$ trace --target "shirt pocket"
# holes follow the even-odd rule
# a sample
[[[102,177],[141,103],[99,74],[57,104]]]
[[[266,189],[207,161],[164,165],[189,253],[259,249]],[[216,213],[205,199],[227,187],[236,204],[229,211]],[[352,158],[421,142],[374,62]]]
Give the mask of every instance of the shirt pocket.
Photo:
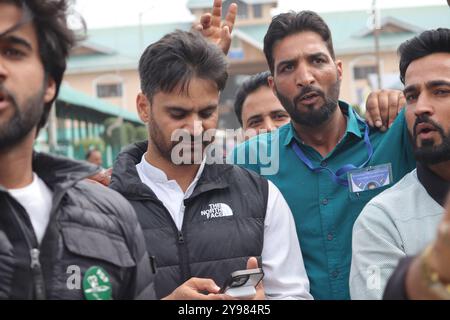
[[[113,299],[125,298],[121,295],[128,289],[130,279],[129,274],[130,268],[134,268],[136,264],[125,241],[121,236],[100,230],[83,226],[65,226],[61,229],[65,249],[62,253],[60,263],[63,269],[72,268],[71,270],[79,270],[82,277],[90,267],[100,267],[108,273],[110,282],[112,287],[112,293]],[[77,298],[84,299],[82,287],[78,293],[72,292],[67,294],[71,297],[78,296]],[[70,275],[66,273],[65,279]],[[77,290],[72,288],[73,291]]]

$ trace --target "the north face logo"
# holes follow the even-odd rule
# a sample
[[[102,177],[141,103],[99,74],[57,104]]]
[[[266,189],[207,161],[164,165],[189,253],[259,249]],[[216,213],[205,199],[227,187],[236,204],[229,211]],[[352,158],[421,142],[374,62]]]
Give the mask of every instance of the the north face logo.
[[[231,208],[226,204],[220,203],[216,203],[218,204],[209,204],[209,209],[201,211],[201,215],[207,218],[208,219],[220,218],[222,217],[233,216],[233,212]]]

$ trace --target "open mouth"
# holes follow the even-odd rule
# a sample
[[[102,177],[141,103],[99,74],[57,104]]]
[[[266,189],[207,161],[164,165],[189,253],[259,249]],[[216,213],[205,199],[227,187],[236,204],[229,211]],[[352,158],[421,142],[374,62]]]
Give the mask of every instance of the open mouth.
[[[305,106],[309,106],[316,105],[316,104],[321,96],[320,92],[314,91],[313,91],[305,94],[296,100],[296,103],[299,103]]]
[[[427,123],[421,123],[416,126],[416,136],[423,135],[427,135],[432,133],[433,132],[437,131],[435,127],[431,124]]]
[[[315,92],[311,92],[309,93],[308,93],[304,95],[300,98],[300,101],[310,100],[316,98],[320,96]]]
[[[0,91],[0,110],[5,109],[7,107],[8,103],[10,100],[8,96],[4,91]]]

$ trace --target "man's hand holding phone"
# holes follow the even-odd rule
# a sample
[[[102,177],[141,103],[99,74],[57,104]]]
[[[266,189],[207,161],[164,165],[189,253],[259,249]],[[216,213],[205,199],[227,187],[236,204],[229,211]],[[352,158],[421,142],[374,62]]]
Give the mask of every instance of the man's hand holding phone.
[[[265,300],[265,294],[262,281],[264,274],[262,269],[258,267],[258,263],[256,258],[253,257],[248,260],[246,270],[241,270],[233,272],[230,277],[221,289],[220,293],[227,295],[236,299],[255,300]]]
[[[230,277],[220,291],[221,293],[237,298],[252,299],[256,294],[256,288],[262,279],[264,274],[261,268],[257,268],[255,269],[240,270],[232,273]]]
[[[216,285],[214,281],[210,279],[196,278],[191,278],[185,282],[174,290],[170,295],[161,300],[231,300],[232,298],[228,296],[223,294],[219,294],[220,288]]]
[[[237,275],[243,276],[246,273],[251,273],[252,277],[244,278],[245,282],[241,284],[254,283],[256,286],[251,293],[254,296],[238,297],[234,297],[229,294],[227,294],[225,285],[222,289],[217,286],[214,281],[210,279],[192,278],[188,280],[177,288],[168,296],[162,299],[165,300],[236,300],[240,299],[245,300],[265,300],[265,295],[263,285],[261,280],[263,276],[262,269],[258,269],[258,263],[256,258],[252,257],[247,261],[247,270],[239,270]]]

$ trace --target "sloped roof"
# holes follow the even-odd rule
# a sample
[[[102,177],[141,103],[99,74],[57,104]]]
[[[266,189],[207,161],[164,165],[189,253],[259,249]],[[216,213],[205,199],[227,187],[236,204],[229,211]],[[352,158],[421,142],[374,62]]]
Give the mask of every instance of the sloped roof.
[[[373,50],[373,37],[358,37],[355,33],[365,27],[367,27],[369,16],[366,11],[349,11],[343,12],[325,13],[321,14],[332,30],[333,42],[335,48],[336,54],[344,54],[354,52],[365,52]],[[423,30],[449,26],[450,18],[450,9],[446,6],[423,6],[421,7],[399,8],[381,10],[381,19],[390,17],[407,24]],[[380,39],[380,50],[396,50],[399,45],[416,34],[413,32],[404,32],[406,33],[381,34]]]
[[[394,22],[408,27],[412,32],[385,34],[381,34],[380,39],[380,50],[396,50],[401,43],[409,39],[421,30],[431,29],[441,27],[448,27],[450,23],[450,9],[446,6],[425,6],[418,7],[387,9],[381,10],[381,16],[382,22]],[[345,11],[343,12],[331,12],[319,13],[326,22],[332,31],[333,43],[336,54],[344,54],[373,51],[373,39],[371,35],[363,32],[368,30],[367,27],[369,15],[366,11]],[[240,26],[239,30],[255,41],[263,45],[263,40],[269,25],[260,25],[258,26]]]
[[[380,25],[381,29],[385,29],[387,27],[392,26],[401,31],[405,32],[419,33],[425,30],[416,26],[410,23],[408,23],[394,17],[390,17],[381,18]],[[373,35],[374,31],[373,29],[366,26],[359,32],[357,32],[353,35],[357,37],[362,37],[366,36]]]
[[[192,27],[190,22],[182,22],[180,23],[146,25],[141,27],[137,26],[121,27],[89,30],[88,41],[92,44],[110,48],[112,53],[108,55],[101,54],[85,56],[71,57],[68,64],[68,73],[85,72],[105,70],[136,69],[140,55],[146,46],[158,40],[164,35],[177,29],[188,30]],[[334,48],[337,55],[342,54],[369,52],[373,51],[373,39],[371,33],[363,35],[362,31],[367,30],[369,15],[366,10],[359,11],[333,12],[320,13],[327,23],[332,31]],[[381,10],[381,19],[406,26],[413,31],[423,30],[441,27],[449,27],[450,13],[449,7],[445,6],[429,6],[389,9]],[[236,26],[236,36],[260,49],[263,47],[263,40],[269,25]],[[380,34],[380,50],[385,51],[396,50],[401,43],[410,38],[418,32],[402,32],[394,33]]]
[[[68,73],[90,72],[95,71],[130,69],[136,69],[137,67],[139,58],[144,49],[150,44],[158,40],[164,35],[177,29],[188,30],[192,27],[190,22],[179,23],[159,24],[139,26],[131,26],[97,29],[92,29],[88,31],[88,36],[87,40],[91,45],[96,44],[102,47],[107,47],[111,49],[110,55],[98,54],[78,56],[72,56],[68,62]]]
[[[95,98],[78,91],[74,89],[69,86],[63,84],[60,89],[57,99],[59,101],[63,101],[69,104],[73,104],[82,108],[86,108],[97,111],[104,114],[122,118],[136,123],[142,123],[136,114],[128,111],[120,107],[108,103],[103,100]]]
[[[84,55],[101,54],[109,55],[115,53],[110,48],[86,41],[83,41],[83,42],[76,45],[72,50],[72,52],[75,52],[74,56],[80,55]]]

